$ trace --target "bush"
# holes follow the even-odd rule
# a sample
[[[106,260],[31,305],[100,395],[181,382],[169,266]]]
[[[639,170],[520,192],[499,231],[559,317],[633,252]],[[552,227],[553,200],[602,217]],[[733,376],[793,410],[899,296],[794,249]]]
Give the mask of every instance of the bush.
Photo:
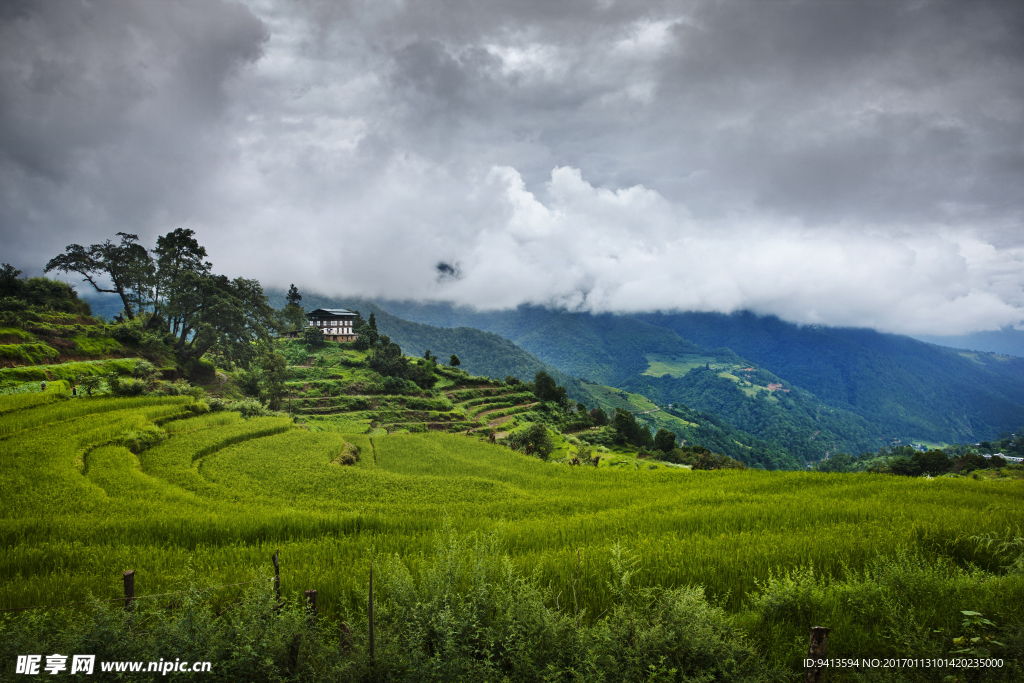
[[[210,383],[216,379],[216,367],[211,361],[201,358],[196,359],[192,359],[185,364],[184,368],[187,378],[192,382],[198,384]]]
[[[149,425],[140,430],[129,432],[114,440],[113,444],[124,446],[134,454],[138,454],[156,445],[167,438],[167,433],[160,429],[154,425]]]
[[[302,365],[306,363],[310,354],[303,344],[290,343],[288,344],[282,344],[279,351],[284,355],[289,365]]]
[[[45,344],[37,343],[27,344],[8,344],[0,345],[0,360],[29,365],[43,364],[58,359],[59,352]]]
[[[319,348],[324,346],[326,342],[323,332],[317,327],[310,326],[305,328],[302,334],[302,338],[305,344],[312,347]]]
[[[554,450],[554,443],[543,424],[534,423],[524,430],[517,431],[512,433],[501,442],[516,450],[529,455],[535,455],[545,461]]]
[[[121,396],[138,396],[144,393],[148,386],[146,381],[142,379],[133,377],[128,377],[122,378],[112,372],[107,379],[111,391],[114,395]]]
[[[636,566],[620,548],[613,549],[611,573],[614,601],[606,616],[593,620],[570,608],[557,608],[557,595],[513,571],[496,537],[475,537],[471,545],[461,542],[450,533],[436,544],[434,557],[418,568],[419,581],[396,556],[386,564],[381,583],[382,602],[379,608],[380,680],[454,681],[499,680],[520,682],[590,680],[613,681],[760,681],[771,676],[722,610],[707,603],[701,588],[640,589],[631,585]]]
[[[239,412],[245,418],[258,417],[272,415],[273,413],[257,400],[250,398],[231,403],[228,409]]]
[[[353,663],[338,657],[336,629],[324,626],[315,630],[307,619],[302,605],[288,599],[278,608],[269,578],[259,577],[230,609],[219,615],[210,600],[210,590],[198,587],[193,580],[183,586],[168,610],[161,601],[139,600],[131,613],[114,602],[97,601],[87,610],[63,610],[42,616],[37,614],[2,615],[0,622],[0,655],[13,663],[18,653],[87,653],[96,655],[96,668],[91,678],[106,680],[98,668],[101,661],[131,660],[148,662],[213,661],[211,671],[194,676],[205,681],[332,681],[349,679]],[[136,680],[176,680],[183,674],[157,676],[142,674]]]

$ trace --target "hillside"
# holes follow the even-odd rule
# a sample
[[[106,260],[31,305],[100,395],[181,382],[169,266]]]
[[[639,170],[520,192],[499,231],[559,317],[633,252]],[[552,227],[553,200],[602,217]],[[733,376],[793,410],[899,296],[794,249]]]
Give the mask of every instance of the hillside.
[[[0,367],[7,368],[30,365],[56,364],[68,361],[123,357],[126,353],[124,346],[109,334],[109,330],[94,317],[87,302],[79,298],[76,291],[65,283],[44,278],[19,279],[13,269],[8,273],[5,269],[0,298]]]
[[[865,330],[804,327],[747,313],[730,316],[700,313],[621,315],[594,315],[523,306],[511,311],[480,312],[450,305],[387,301],[381,304],[395,314],[411,320],[438,325],[467,325],[501,334],[557,368],[589,379],[608,378],[607,384],[651,392],[651,369],[665,365],[695,367],[702,356],[713,364],[748,363],[774,375],[825,407],[812,407],[809,414],[833,416],[825,428],[835,436],[834,445],[842,450],[877,446],[895,441],[971,442],[1024,426],[1024,359],[977,352],[958,351],[899,336]],[[716,412],[737,424],[752,425],[743,412],[764,412],[756,405],[711,391],[672,393],[669,383],[657,390],[664,400],[698,400],[690,406]],[[791,409],[787,418],[802,423],[804,431],[812,425]],[[753,431],[761,438],[770,438],[766,432]]]
[[[414,356],[428,349],[443,360],[453,353],[459,356],[463,368],[471,373],[500,379],[511,375],[527,382],[539,371],[545,371],[568,390],[568,397],[591,408],[600,407],[611,413],[617,407],[633,412],[653,432],[664,427],[692,445],[701,445],[750,465],[776,469],[794,469],[836,450],[839,441],[849,450],[878,448],[883,442],[858,435],[856,440],[845,440],[828,432],[809,448],[801,447],[819,427],[803,415],[801,433],[795,437],[779,429],[766,430],[767,438],[760,435],[754,422],[744,427],[736,426],[731,415],[719,409],[734,407],[729,402],[713,402],[700,395],[680,398],[674,390],[665,391],[641,384],[631,385],[626,378],[619,385],[629,391],[616,390],[593,380],[583,381],[551,366],[499,335],[469,327],[446,328],[408,321],[391,314],[375,303],[357,299],[337,299],[305,294],[303,303],[307,309],[339,307],[360,311],[366,317],[373,311],[379,329],[402,347],[403,351]],[[707,356],[707,352],[649,325],[656,347],[667,353],[698,353],[697,359],[732,363],[736,361],[734,354]],[[595,366],[610,367],[614,359],[629,354],[629,326],[612,316],[606,321],[611,326],[622,323],[617,329],[617,344],[601,350]],[[761,411],[769,413],[764,421],[772,425],[789,425],[795,420],[783,416],[783,409],[772,405]],[[565,354],[571,354],[572,325],[566,325],[559,333],[566,342]],[[271,291],[267,294],[274,305],[283,305],[284,293]],[[646,369],[651,364],[642,356],[634,364],[636,369]],[[592,328],[587,336],[596,344],[601,338]],[[675,414],[663,408],[668,403],[676,404]],[[688,419],[680,419],[680,411],[686,412]],[[741,401],[747,400],[747,395],[740,391]]]
[[[801,327],[770,317],[760,317],[747,313],[730,315],[684,313],[637,316],[704,345],[724,346],[812,393],[833,407],[853,411],[894,437],[949,442],[982,440],[1024,425],[1024,359],[979,352],[959,351],[922,342],[905,336],[884,334],[864,329]]]

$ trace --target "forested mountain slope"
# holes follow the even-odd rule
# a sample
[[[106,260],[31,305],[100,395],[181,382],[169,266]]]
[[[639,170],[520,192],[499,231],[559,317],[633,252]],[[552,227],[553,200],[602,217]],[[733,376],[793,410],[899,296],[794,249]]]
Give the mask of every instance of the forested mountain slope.
[[[912,338],[860,329],[801,327],[770,317],[761,317],[747,313],[728,315],[703,313],[614,315],[593,315],[525,306],[509,311],[480,312],[450,305],[384,301],[381,305],[402,318],[431,324],[471,326],[501,334],[556,368],[589,379],[645,392],[644,385],[658,385],[643,377],[663,374],[654,369],[664,366],[678,368],[677,376],[684,376],[700,355],[722,363],[729,355],[726,349],[814,396],[834,411],[844,425],[840,444],[887,441],[897,438],[950,442],[983,440],[1024,425],[1024,359],[975,352],[962,352],[921,342]],[[658,394],[668,399],[695,401],[689,405],[716,412],[741,425],[740,414],[758,406],[724,399],[719,391],[673,390],[666,386]],[[848,419],[851,413],[861,417],[865,424]],[[696,386],[696,376],[688,384]]]
[[[866,329],[799,326],[771,317],[761,317],[748,313],[733,314],[684,313],[639,315],[640,320],[666,328],[696,343],[709,346],[724,346],[812,393],[830,405],[851,410],[893,434],[940,441],[973,441],[1024,425],[1024,359],[940,347],[900,335],[885,334]]]
[[[388,301],[380,304],[391,313],[407,320],[448,327],[467,326],[499,334],[563,372],[597,382],[617,386],[631,377],[645,372],[649,368],[648,354],[655,354],[670,357],[707,355],[706,351],[669,330],[626,316],[607,314],[595,315],[554,310],[541,307],[523,306],[513,310],[476,312],[472,309],[441,304],[422,304]]]

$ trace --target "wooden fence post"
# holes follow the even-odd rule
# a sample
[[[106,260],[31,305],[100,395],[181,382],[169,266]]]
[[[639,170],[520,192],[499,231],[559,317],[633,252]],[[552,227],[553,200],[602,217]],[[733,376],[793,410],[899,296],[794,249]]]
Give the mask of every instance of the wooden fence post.
[[[817,660],[824,659],[826,655],[828,636],[830,629],[825,627],[816,626],[811,628],[806,677],[806,683],[819,683],[822,679],[823,668],[816,665],[810,660]]]
[[[317,602],[317,590],[313,589],[309,589],[305,591],[307,622],[311,629],[315,630],[316,624]]]
[[[128,570],[123,573],[124,589],[124,605],[126,610],[129,611],[133,610],[135,595],[135,586],[134,582],[135,576],[135,570]]]

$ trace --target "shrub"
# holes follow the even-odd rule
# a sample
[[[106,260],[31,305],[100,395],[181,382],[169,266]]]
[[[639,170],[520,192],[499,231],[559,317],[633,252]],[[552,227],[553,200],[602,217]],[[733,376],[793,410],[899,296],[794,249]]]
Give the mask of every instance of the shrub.
[[[319,328],[310,326],[304,329],[302,336],[304,343],[312,347],[319,348],[325,346],[325,338],[323,333]]]
[[[211,361],[201,358],[194,358],[187,362],[184,367],[186,375],[191,382],[199,384],[209,383],[215,380],[216,376],[216,367]]]
[[[512,433],[501,442],[514,449],[529,455],[535,455],[545,461],[554,450],[554,444],[545,426],[541,424],[534,423],[524,430],[517,431]]]
[[[229,409],[239,412],[243,417],[247,418],[267,416],[274,414],[257,400],[250,398],[231,403]]]
[[[59,352],[45,344],[37,343],[27,344],[6,344],[0,345],[0,360],[8,361],[21,364],[42,364],[55,359],[59,356]]]
[[[165,432],[154,425],[148,425],[142,429],[135,431],[129,432],[114,440],[113,444],[123,446],[133,453],[138,454],[156,445],[168,437]]]
[[[123,349],[122,345],[115,339],[108,337],[103,337],[95,338],[84,336],[78,336],[74,338],[78,353],[85,356],[99,356],[117,353]]]

